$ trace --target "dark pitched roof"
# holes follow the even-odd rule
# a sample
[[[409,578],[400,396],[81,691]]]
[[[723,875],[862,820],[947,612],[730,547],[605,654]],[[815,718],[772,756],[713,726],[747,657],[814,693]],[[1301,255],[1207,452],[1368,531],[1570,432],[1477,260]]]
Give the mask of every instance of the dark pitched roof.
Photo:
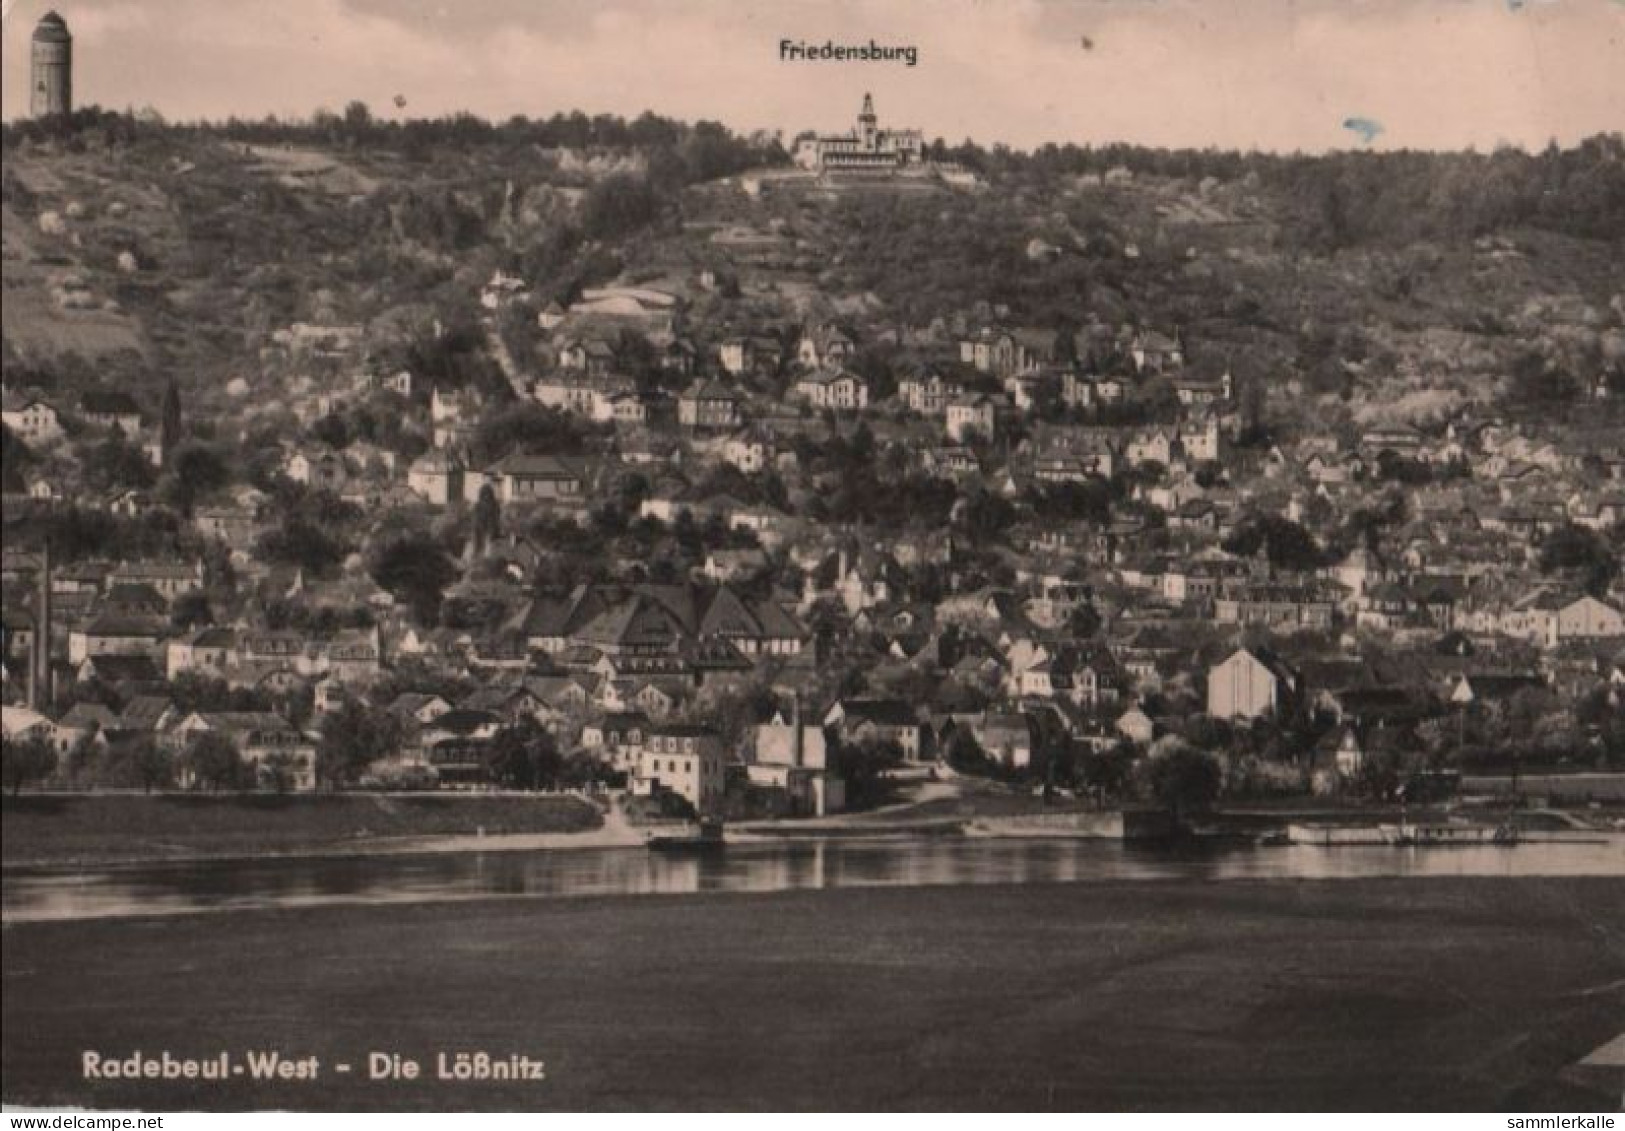
[[[846,720],[852,723],[867,722],[884,726],[909,726],[919,724],[914,712],[905,701],[898,699],[876,699],[854,698],[841,700],[839,704]]]
[[[123,416],[130,415],[140,415],[140,408],[129,394],[119,391],[86,391],[81,398],[81,408],[86,414]]]

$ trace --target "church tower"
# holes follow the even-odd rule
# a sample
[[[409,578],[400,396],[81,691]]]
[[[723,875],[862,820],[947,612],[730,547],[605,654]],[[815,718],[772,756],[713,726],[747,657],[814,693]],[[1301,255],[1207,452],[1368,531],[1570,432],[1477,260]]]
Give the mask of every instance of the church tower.
[[[876,142],[877,120],[871,94],[865,93],[861,112],[858,118],[859,134],[865,151],[874,150]]]
[[[72,64],[72,39],[65,22],[55,11],[49,11],[39,22],[32,35],[31,68],[31,114],[36,118],[70,114],[72,110],[71,68]]]

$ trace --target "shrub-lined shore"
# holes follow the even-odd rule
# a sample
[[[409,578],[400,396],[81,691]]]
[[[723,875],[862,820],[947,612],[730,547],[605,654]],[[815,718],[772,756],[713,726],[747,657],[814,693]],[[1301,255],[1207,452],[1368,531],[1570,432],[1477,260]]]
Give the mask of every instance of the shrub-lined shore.
[[[575,796],[419,794],[190,794],[138,795],[28,795],[4,798],[0,834],[4,867],[150,862],[161,860],[355,851],[394,838],[586,832],[603,824],[598,808]]]

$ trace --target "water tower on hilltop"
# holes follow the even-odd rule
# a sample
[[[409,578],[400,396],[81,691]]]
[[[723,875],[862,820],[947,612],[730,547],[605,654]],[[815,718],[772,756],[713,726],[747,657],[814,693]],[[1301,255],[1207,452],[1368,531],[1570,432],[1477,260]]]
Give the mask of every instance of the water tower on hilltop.
[[[31,111],[34,118],[70,114],[72,109],[72,37],[63,18],[54,11],[49,11],[38,23],[32,37],[31,70]]]

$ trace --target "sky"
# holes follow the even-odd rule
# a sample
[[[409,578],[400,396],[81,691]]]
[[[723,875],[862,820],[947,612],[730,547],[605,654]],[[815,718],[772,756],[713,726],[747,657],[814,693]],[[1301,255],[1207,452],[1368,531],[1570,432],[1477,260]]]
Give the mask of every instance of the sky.
[[[296,116],[364,100],[376,114],[430,116],[465,110],[489,117],[574,111],[720,120],[736,129],[845,130],[866,90],[873,92],[882,125],[920,128],[927,137],[1031,147],[1051,141],[1306,151],[1365,148],[1462,149],[1571,143],[1593,133],[1625,129],[1625,0],[197,0],[5,0],[3,114],[8,120],[28,113],[28,39],[39,16],[54,4],[75,36],[75,103],[155,109],[170,119]],[[915,47],[918,63],[782,61],[782,41]]]

